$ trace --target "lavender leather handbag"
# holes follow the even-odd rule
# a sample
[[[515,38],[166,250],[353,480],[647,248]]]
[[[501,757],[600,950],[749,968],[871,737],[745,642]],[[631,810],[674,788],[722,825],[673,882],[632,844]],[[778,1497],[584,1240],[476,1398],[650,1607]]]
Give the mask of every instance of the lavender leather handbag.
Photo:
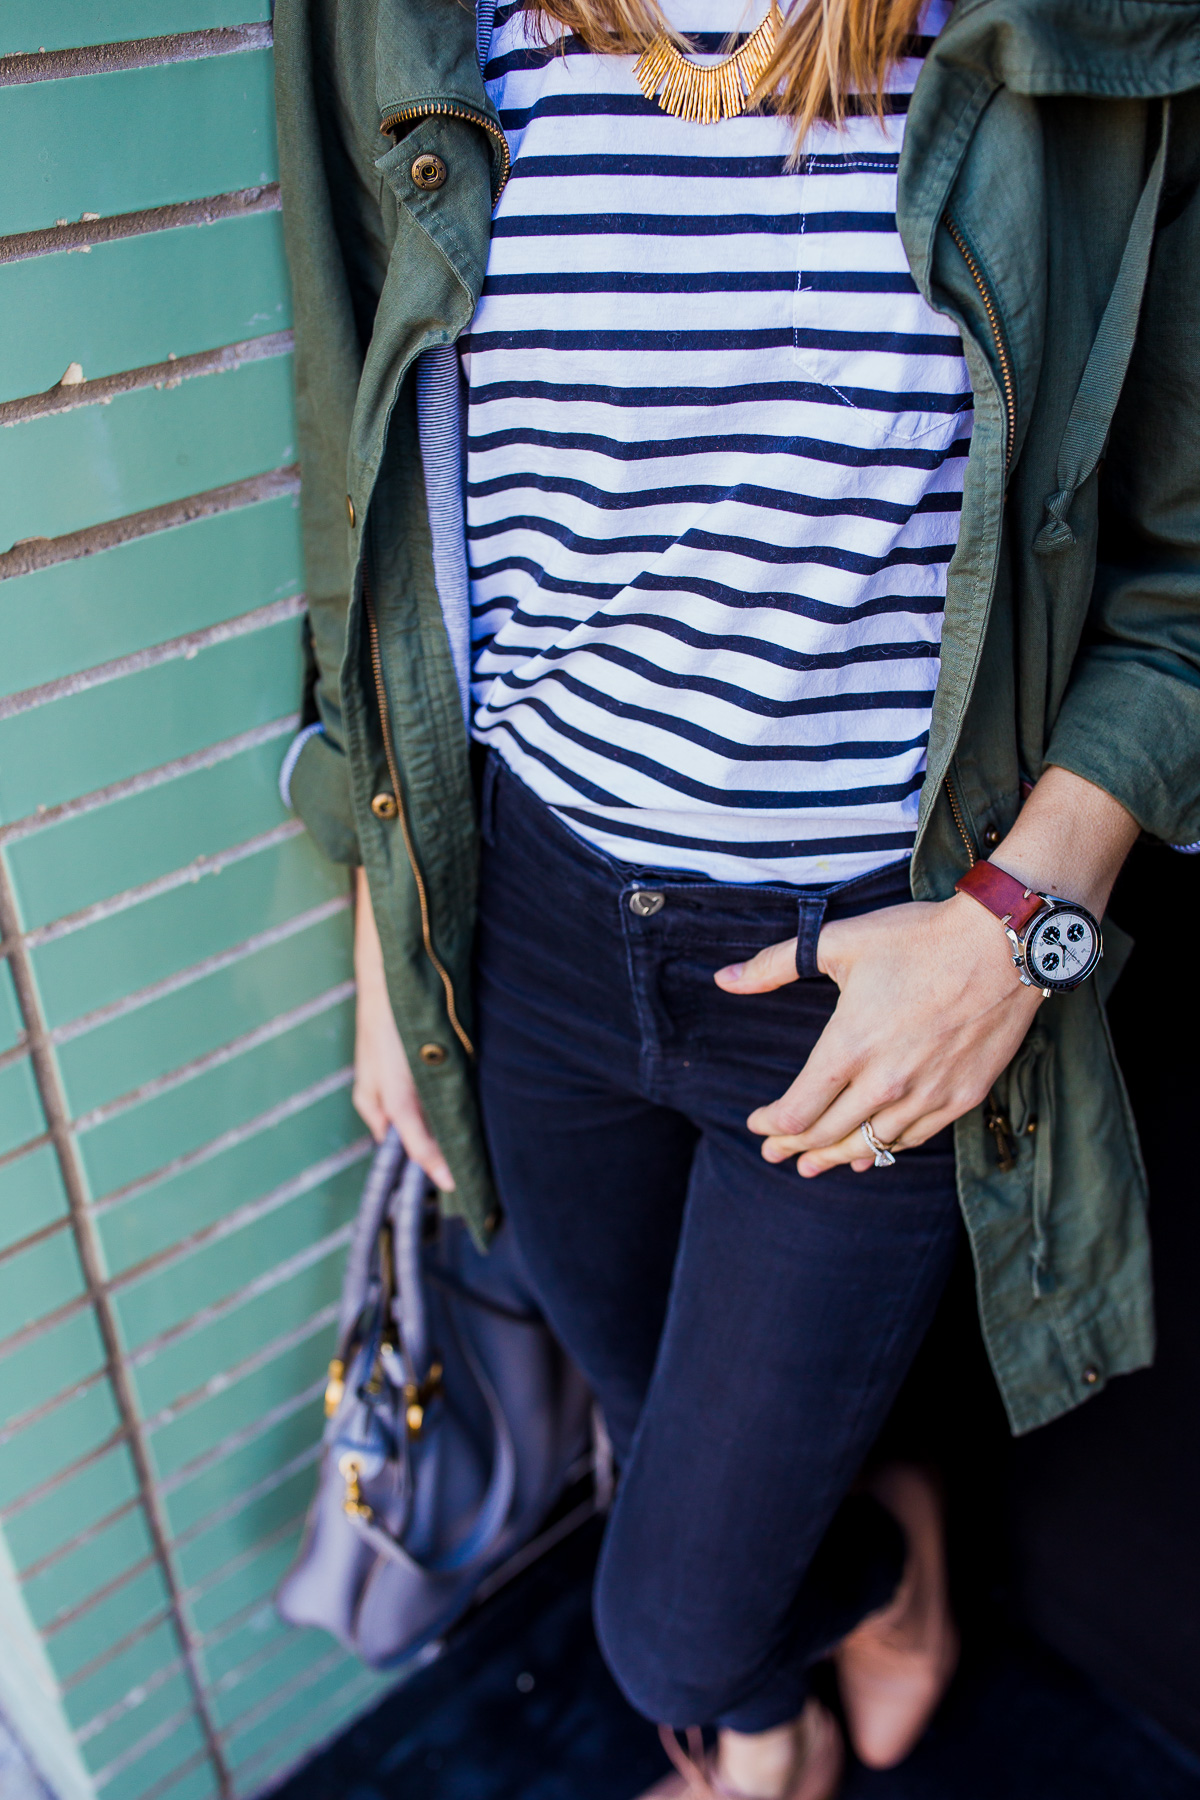
[[[393,1130],[374,1156],[357,1217],[343,1286],[337,1354],[330,1367],[322,1467],[301,1550],[275,1599],[286,1621],[327,1629],[372,1668],[392,1667],[438,1638],[466,1610],[485,1579],[530,1541],[574,1470],[585,1466],[591,1427],[591,1395],[531,1303],[510,1231],[502,1225],[487,1256],[477,1252],[460,1220],[440,1220],[423,1170],[408,1161]]]

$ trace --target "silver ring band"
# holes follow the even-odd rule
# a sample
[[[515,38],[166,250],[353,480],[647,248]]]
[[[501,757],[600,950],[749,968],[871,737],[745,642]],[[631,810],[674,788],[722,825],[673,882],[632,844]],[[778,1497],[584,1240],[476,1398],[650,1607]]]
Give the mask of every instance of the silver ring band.
[[[895,1165],[896,1157],[891,1148],[878,1139],[869,1121],[864,1121],[860,1126],[860,1131],[866,1143],[873,1153],[875,1168],[889,1167]]]

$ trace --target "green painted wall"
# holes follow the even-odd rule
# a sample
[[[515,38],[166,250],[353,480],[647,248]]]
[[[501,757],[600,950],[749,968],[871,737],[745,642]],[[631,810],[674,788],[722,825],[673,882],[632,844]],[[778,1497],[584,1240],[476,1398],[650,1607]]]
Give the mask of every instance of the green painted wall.
[[[0,63],[0,1018],[0,1710],[6,1711],[60,1800],[194,1800],[261,1792],[384,1687],[319,1635],[283,1628],[269,1594],[295,1550],[314,1475],[322,1383],[343,1251],[368,1148],[349,1101],[351,1003],[348,890],[281,805],[275,783],[298,700],[303,579],[297,529],[286,279],[275,193],[236,197],[276,179],[265,2],[252,0],[10,0],[0,11],[0,58],[34,52],[28,64]],[[90,74],[86,46],[255,24],[252,48],[204,40],[181,62],[151,43],[131,55],[146,66]],[[271,337],[271,353],[224,373],[173,374],[171,362]],[[212,224],[158,210],[201,200]],[[45,395],[77,363],[83,383]],[[112,242],[109,219],[138,213]]]

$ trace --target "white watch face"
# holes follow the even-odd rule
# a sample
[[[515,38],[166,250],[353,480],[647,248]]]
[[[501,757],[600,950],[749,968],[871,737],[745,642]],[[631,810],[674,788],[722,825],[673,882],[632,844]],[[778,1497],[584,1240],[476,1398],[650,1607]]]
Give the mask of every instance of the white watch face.
[[[1025,943],[1025,959],[1029,973],[1039,985],[1055,988],[1073,988],[1090,973],[1098,960],[1100,945],[1096,926],[1087,914],[1070,907],[1061,907],[1035,923]]]

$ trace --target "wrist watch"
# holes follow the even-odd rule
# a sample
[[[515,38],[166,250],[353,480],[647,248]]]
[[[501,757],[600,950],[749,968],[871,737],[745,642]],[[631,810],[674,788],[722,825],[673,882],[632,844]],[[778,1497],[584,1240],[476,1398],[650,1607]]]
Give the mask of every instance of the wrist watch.
[[[1023,984],[1040,988],[1044,996],[1073,990],[1093,973],[1103,953],[1100,925],[1091,913],[1078,903],[1030,889],[989,861],[979,861],[956,884],[956,890],[969,895],[1000,920],[1012,945],[1013,960]]]

